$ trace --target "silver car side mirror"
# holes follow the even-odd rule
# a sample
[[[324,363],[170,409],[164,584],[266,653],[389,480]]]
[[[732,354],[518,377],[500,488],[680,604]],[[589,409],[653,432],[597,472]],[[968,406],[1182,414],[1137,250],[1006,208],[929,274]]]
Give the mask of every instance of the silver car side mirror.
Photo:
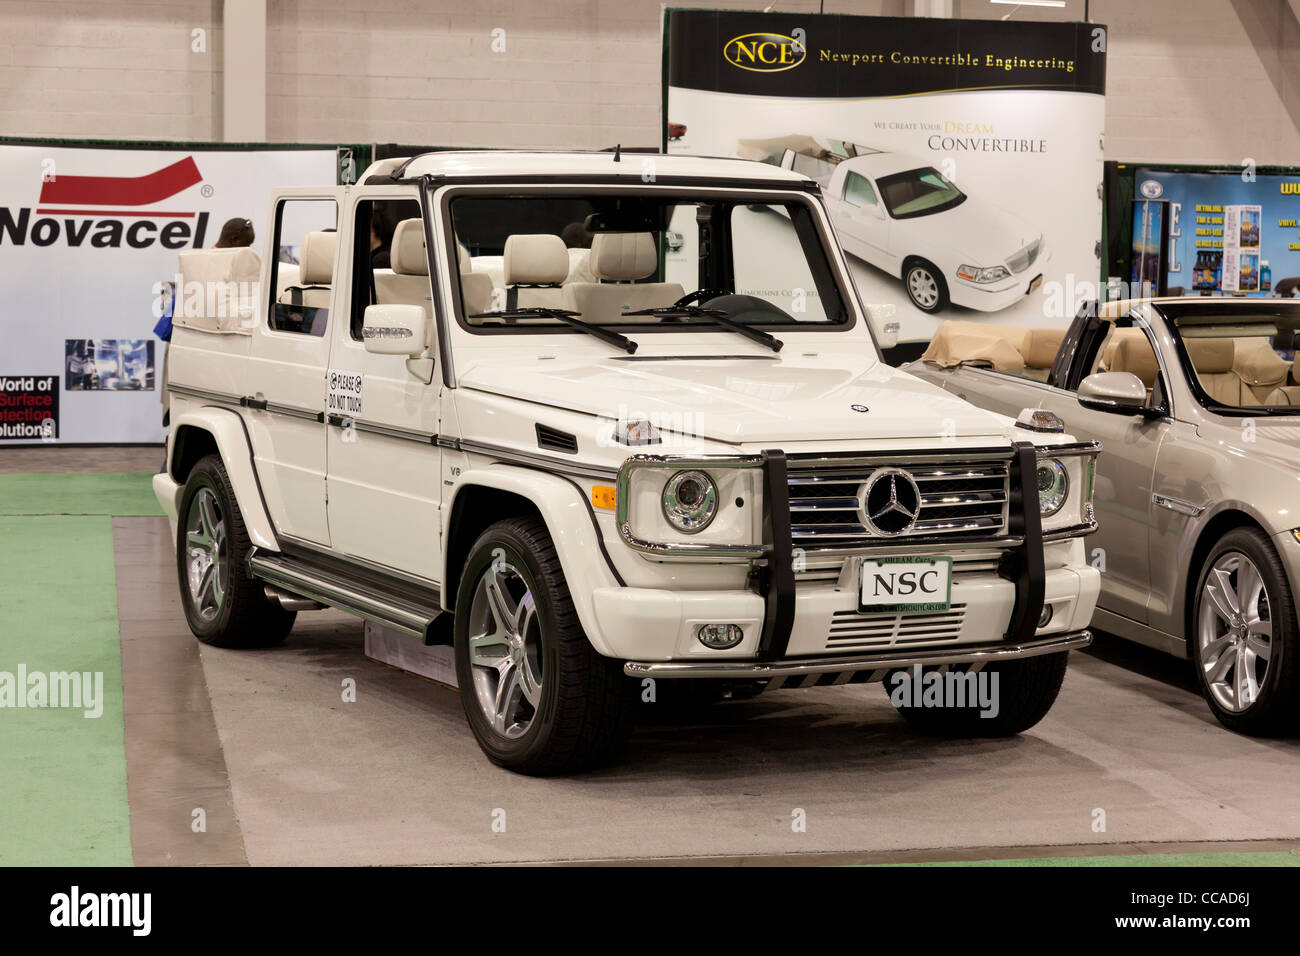
[[[1139,377],[1129,372],[1112,371],[1095,373],[1085,378],[1079,385],[1077,396],[1080,405],[1094,410],[1130,414],[1143,412],[1147,405],[1147,389]]]

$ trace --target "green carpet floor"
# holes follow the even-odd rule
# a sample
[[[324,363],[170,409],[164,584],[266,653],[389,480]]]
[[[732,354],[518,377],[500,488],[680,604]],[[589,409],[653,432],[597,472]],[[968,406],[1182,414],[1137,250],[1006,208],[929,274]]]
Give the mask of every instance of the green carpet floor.
[[[0,515],[64,515],[159,516],[163,514],[151,487],[152,475],[147,473],[96,473],[92,474],[0,474]]]
[[[127,796],[120,650],[111,515],[160,515],[146,474],[58,475],[0,475],[0,704],[0,834],[0,865],[128,865],[132,864]],[[17,707],[3,697],[4,682],[15,683],[21,666],[28,675],[75,672],[102,675],[102,714],[85,717],[85,708]]]

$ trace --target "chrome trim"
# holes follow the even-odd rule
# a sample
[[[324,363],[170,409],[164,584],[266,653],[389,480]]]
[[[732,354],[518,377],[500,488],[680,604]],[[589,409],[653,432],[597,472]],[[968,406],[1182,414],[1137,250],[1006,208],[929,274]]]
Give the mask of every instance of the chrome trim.
[[[1154,492],[1151,496],[1152,503],[1185,516],[1192,517],[1197,517],[1205,510],[1205,506],[1199,506],[1193,503],[1180,499]]]
[[[891,653],[880,653],[765,662],[734,660],[647,662],[629,661],[624,663],[624,674],[630,677],[672,678],[777,678],[813,674],[839,673],[883,668],[887,669],[962,663],[989,664],[1080,649],[1091,644],[1092,636],[1087,629],[1014,644],[985,644]]]
[[[869,454],[788,456],[788,466],[791,473],[824,469],[851,468],[884,464],[904,466],[908,465],[956,463],[961,468],[971,463],[1010,461],[1015,450],[1008,446],[998,448],[979,447],[966,449],[959,447],[944,452],[916,453],[882,452]]]
[[[431,433],[356,419],[351,419],[347,416],[332,412],[328,417],[328,423],[335,427],[350,427],[360,432],[365,432],[427,445],[437,445],[439,436],[435,433]]]
[[[423,640],[431,623],[441,612],[429,613],[429,609],[336,579],[330,580],[304,571],[284,555],[260,553],[254,548],[248,559],[249,571],[254,577],[286,589],[297,595],[350,612],[366,620],[386,626]]]
[[[641,454],[629,457],[617,471],[615,481],[616,490],[615,523],[621,539],[634,550],[653,555],[685,555],[700,557],[759,558],[771,552],[771,546],[766,544],[711,544],[693,541],[655,542],[640,538],[631,532],[629,517],[630,501],[629,486],[631,474],[638,470],[654,467],[677,469],[700,468],[762,468],[762,456],[748,455],[653,455]]]
[[[479,454],[529,466],[548,469],[559,473],[615,482],[619,473],[618,469],[594,464],[519,451],[514,449],[471,440],[439,437],[435,440],[439,446],[473,454]]]
[[[185,397],[239,406],[243,404],[240,396],[177,384],[170,383],[166,386],[169,392]]]
[[[1102,450],[1102,442],[1095,441],[1077,442],[1055,445],[1041,445],[1035,446],[1038,457],[1051,457],[1055,458],[1099,454]]]
[[[1042,537],[1043,542],[1053,542],[1078,537],[1084,537],[1095,533],[1100,525],[1095,519],[1053,530],[1049,532],[1045,531]]]
[[[314,411],[267,401],[264,410],[271,413],[317,422],[323,422],[323,412]]]

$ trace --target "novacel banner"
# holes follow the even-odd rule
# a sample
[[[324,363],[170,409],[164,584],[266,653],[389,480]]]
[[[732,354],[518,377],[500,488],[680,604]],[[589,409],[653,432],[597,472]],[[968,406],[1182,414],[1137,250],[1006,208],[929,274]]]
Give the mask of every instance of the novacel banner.
[[[153,335],[165,300],[165,283],[175,282],[180,251],[213,247],[226,220],[240,216],[253,221],[259,255],[268,227],[270,189],[278,185],[333,185],[336,174],[334,149],[222,150],[91,148],[33,144],[0,146],[0,302],[6,303],[0,317],[0,443],[149,443],[162,441],[161,371],[166,345]]]
[[[942,319],[956,318],[1011,325],[1065,325],[1081,298],[1096,294],[1100,268],[1106,27],[1090,24],[673,10],[666,13],[666,147],[670,152],[738,156],[796,169],[818,180],[859,289],[868,303],[893,303],[903,340],[926,340]]]

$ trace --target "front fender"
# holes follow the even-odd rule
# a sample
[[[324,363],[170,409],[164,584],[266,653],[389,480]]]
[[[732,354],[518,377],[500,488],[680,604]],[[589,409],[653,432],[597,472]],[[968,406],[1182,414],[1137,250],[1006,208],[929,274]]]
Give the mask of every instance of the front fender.
[[[159,491],[160,502],[170,515],[179,508],[182,484],[177,477],[173,462],[184,429],[195,429],[209,434],[214,441],[233,487],[237,503],[250,539],[256,547],[273,551],[280,550],[275,530],[267,511],[253,461],[250,441],[241,416],[233,410],[204,405],[181,411],[173,401],[171,424],[173,439],[169,444],[169,456],[167,472],[177,484],[176,498],[170,508]]]
[[[515,494],[531,502],[538,509],[554,543],[579,620],[594,648],[604,656],[614,656],[600,631],[595,612],[593,593],[596,589],[621,587],[604,556],[603,543],[582,489],[568,479],[545,472],[501,464],[494,464],[464,469],[452,491],[448,515],[455,515],[459,496],[470,487],[484,487]],[[443,548],[442,580],[447,595],[452,595],[460,583],[450,579],[446,565],[448,548]]]

